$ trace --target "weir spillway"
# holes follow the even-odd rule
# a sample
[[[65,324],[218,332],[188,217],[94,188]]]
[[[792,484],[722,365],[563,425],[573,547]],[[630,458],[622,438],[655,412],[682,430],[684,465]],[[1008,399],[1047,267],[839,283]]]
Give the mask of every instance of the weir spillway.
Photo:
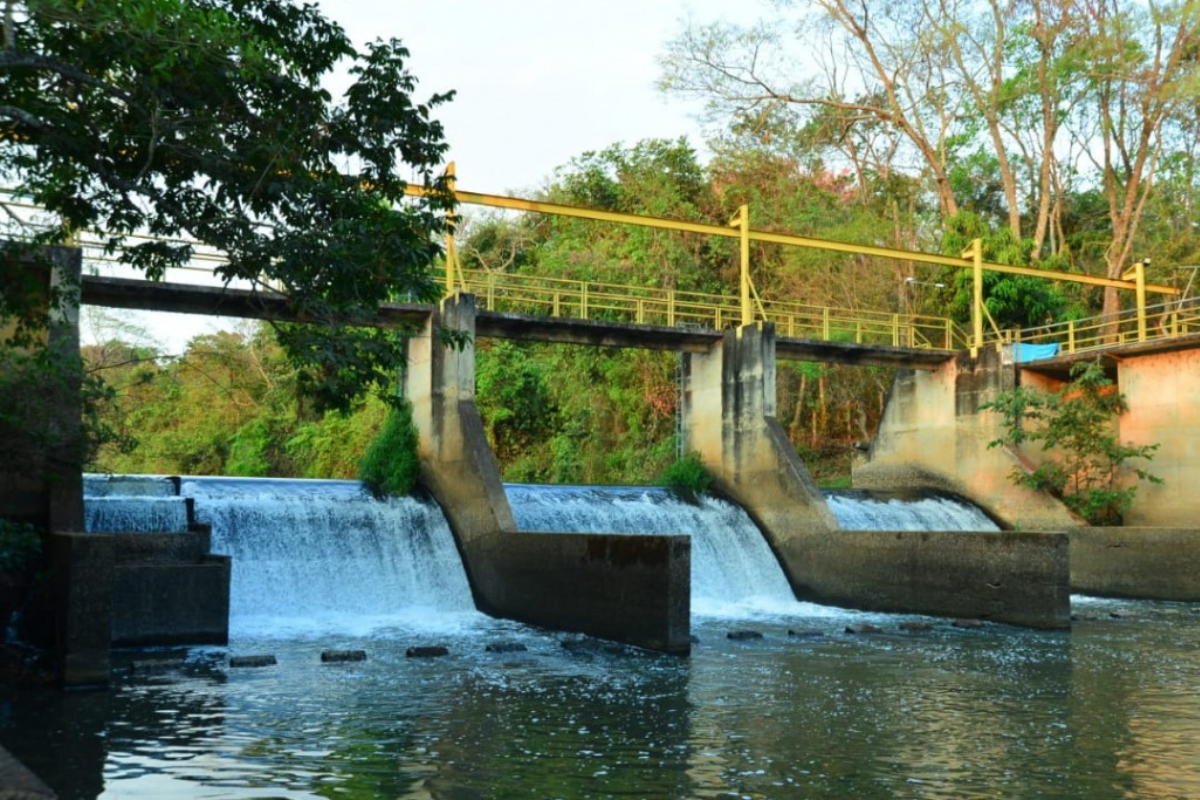
[[[85,484],[87,517],[90,531],[152,531],[165,521],[174,526],[190,501],[196,521],[212,526],[212,552],[232,557],[230,620],[233,630],[364,630],[395,625],[418,626],[432,618],[475,611],[471,588],[448,523],[437,503],[413,498],[374,500],[355,481],[335,481],[147,476],[90,477]],[[520,529],[527,532],[616,533],[632,535],[685,534],[692,541],[692,614],[729,617],[763,612],[786,613],[798,604],[781,566],[757,526],[739,505],[710,495],[685,499],[662,487],[549,486],[510,484],[504,487]],[[828,492],[831,508],[845,526],[955,526],[966,531],[991,522],[978,509],[956,498],[938,495],[893,496],[885,493]]]

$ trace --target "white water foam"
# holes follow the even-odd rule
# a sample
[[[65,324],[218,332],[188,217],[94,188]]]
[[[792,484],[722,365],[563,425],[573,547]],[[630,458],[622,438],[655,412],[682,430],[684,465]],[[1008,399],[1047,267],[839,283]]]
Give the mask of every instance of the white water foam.
[[[1000,530],[995,522],[976,506],[960,498],[938,493],[917,495],[851,490],[831,490],[824,493],[829,507],[843,530],[934,531],[994,532]]]
[[[185,498],[178,497],[110,495],[112,496],[87,498],[84,504],[85,532],[92,533],[186,532],[188,524]]]
[[[196,500],[196,518],[213,526],[213,552],[233,556],[230,623],[234,632],[295,638],[335,631],[361,636],[385,628],[431,631],[459,628],[477,618],[466,575],[447,523],[437,506],[409,498],[378,501],[368,496],[356,482],[218,478],[202,479],[184,478],[182,492]]]
[[[696,502],[686,502],[667,489],[653,487],[538,486],[510,484],[505,487],[518,527],[524,531],[647,534],[683,534],[691,537],[692,596],[691,607],[694,615],[744,618],[748,616],[820,613],[821,606],[797,602],[778,561],[758,528],[742,508],[719,498],[700,496]]]

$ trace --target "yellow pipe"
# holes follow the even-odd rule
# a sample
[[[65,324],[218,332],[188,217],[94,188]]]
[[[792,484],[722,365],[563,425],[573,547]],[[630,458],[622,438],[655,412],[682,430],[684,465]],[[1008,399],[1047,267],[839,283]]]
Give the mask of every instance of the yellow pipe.
[[[750,300],[750,282],[749,271],[750,249],[749,206],[744,204],[739,207],[738,215],[730,222],[731,226],[738,228],[740,240],[740,287],[741,325],[749,325],[753,323],[753,312]]]
[[[446,298],[454,295],[457,263],[457,255],[454,230],[457,216],[452,212],[447,215],[447,221],[449,226],[446,238],[446,252],[445,256],[446,266]],[[449,187],[453,192],[456,182],[456,173],[455,162],[451,161],[447,164],[446,175]]]
[[[971,247],[962,254],[965,259],[969,256],[973,269],[973,296],[972,313],[973,333],[970,351],[972,359],[977,357],[983,342],[983,317],[985,309],[983,301],[983,280],[982,243],[979,237],[972,241]]]
[[[455,190],[456,199],[461,203],[549,214],[732,238],[741,236],[741,231],[716,225],[657,217],[599,210],[548,202]],[[973,269],[975,265],[972,259],[893,248],[856,244],[770,232],[749,230],[750,240],[784,245],[911,261],[936,265]],[[981,266],[989,271],[1135,291],[1136,285],[1130,281],[985,262]],[[1163,285],[1147,284],[1145,291],[1168,295],[1179,295],[1181,290]],[[407,194],[419,196],[430,192],[425,187],[409,185]]]

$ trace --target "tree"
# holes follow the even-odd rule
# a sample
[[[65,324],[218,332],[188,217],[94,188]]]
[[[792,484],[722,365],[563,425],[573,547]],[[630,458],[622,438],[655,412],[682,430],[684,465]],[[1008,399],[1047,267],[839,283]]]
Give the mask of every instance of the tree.
[[[1002,394],[994,401],[980,406],[1000,413],[1006,431],[1004,436],[989,443],[989,447],[1037,445],[1047,456],[1034,470],[1015,468],[1010,476],[1014,483],[1050,493],[1094,525],[1119,525],[1136,495],[1137,481],[1127,484],[1126,463],[1133,459],[1151,460],[1158,445],[1134,446],[1121,444],[1115,430],[1116,417],[1127,409],[1124,398],[1097,362],[1075,364],[1071,371],[1071,380],[1053,395],[1020,387]],[[1134,466],[1131,470],[1136,479],[1157,483],[1162,481],[1142,467]]]
[[[1099,258],[1087,268],[1118,279],[1137,254],[1140,226],[1167,142],[1191,122],[1200,93],[1200,6],[1193,2],[1122,2],[1118,0],[936,0],[883,4],[859,0],[780,0],[776,19],[750,27],[721,24],[689,28],[668,46],[660,82],[664,90],[706,97],[713,116],[778,133],[780,120],[791,120],[791,133],[861,172],[918,171],[946,219],[962,211],[985,212],[969,202],[982,181],[995,180],[999,202],[987,209],[1016,241],[1032,235],[1031,254],[1036,260],[1063,254],[1066,243],[1061,224],[1069,191],[1101,188],[1106,199],[1109,240]],[[1108,288],[1103,301],[1106,313],[1119,310],[1116,289]]]
[[[434,171],[446,149],[441,126],[430,113],[453,94],[435,94],[422,103],[413,100],[417,81],[405,67],[407,51],[396,39],[355,49],[343,30],[312,6],[279,0],[5,0],[0,58],[0,176],[15,182],[17,191],[59,217],[66,232],[92,227],[107,234],[106,247],[152,280],[192,257],[191,246],[161,238],[120,249],[130,233],[189,237],[224,252],[229,260],[214,270],[220,279],[287,294],[305,325],[278,325],[280,341],[301,371],[301,386],[323,406],[344,409],[368,387],[389,389],[403,360],[403,342],[394,334],[366,326],[379,303],[400,296],[432,301],[439,292],[428,271],[454,200]],[[347,68],[353,82],[337,102],[321,84],[337,68]],[[9,287],[18,286],[17,265],[0,266],[9,311],[22,316]],[[404,200],[409,170],[434,192],[418,200]],[[60,240],[62,231],[44,231],[30,236],[34,245]]]
[[[1177,115],[1192,116],[1200,93],[1200,7],[1194,1],[1127,9],[1116,0],[1081,0],[1091,51],[1088,98],[1091,102],[1078,106],[1083,123],[1095,126],[1094,146],[1082,149],[1099,171],[1111,226],[1111,240],[1105,254],[1107,277],[1118,279],[1131,262],[1146,204],[1153,193],[1154,178],[1162,157],[1167,131],[1178,124]],[[1120,310],[1116,291],[1110,288],[1105,291],[1103,312],[1112,315]]]
[[[738,121],[773,119],[782,107],[792,107],[804,122],[817,123],[830,150],[851,161],[855,169],[888,173],[901,153],[922,164],[944,214],[953,215],[959,210],[950,182],[950,162],[968,139],[962,134],[970,122],[962,95],[944,91],[950,64],[938,38],[930,33],[931,4],[897,3],[872,14],[865,0],[818,0],[798,18],[781,15],[776,22],[745,28],[722,23],[687,30],[669,46],[660,83],[664,90],[705,97],[716,115],[732,113]],[[803,43],[809,70],[797,70],[788,45],[794,23],[794,37]],[[785,1],[779,5],[784,12],[800,4]]]

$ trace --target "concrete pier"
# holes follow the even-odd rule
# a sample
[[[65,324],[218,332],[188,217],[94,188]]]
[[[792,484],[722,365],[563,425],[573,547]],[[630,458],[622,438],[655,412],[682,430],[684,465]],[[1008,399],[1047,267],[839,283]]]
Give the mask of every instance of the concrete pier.
[[[1069,627],[1068,540],[1064,534],[841,531],[807,471],[775,419],[774,331],[771,325],[759,323],[731,331],[707,354],[686,356],[684,410],[687,447],[698,452],[720,490],[742,505],[760,526],[778,557],[798,598],[862,609],[978,618],[1042,628]],[[934,383],[948,399],[944,377]]]
[[[992,349],[983,349],[976,360],[964,352],[933,371],[902,370],[897,373],[875,441],[871,447],[868,460],[855,466],[852,479],[857,489],[931,488],[954,492],[968,498],[1010,526],[1023,530],[1063,531],[1086,524],[1059,501],[1043,493],[1012,484],[1010,472],[1030,466],[1025,457],[1006,448],[987,446],[1003,435],[999,415],[979,408],[1016,384],[1016,370]]]
[[[518,531],[474,399],[474,353],[471,345],[459,352],[442,344],[436,332],[440,325],[475,336],[475,304],[472,295],[446,299],[411,344],[406,390],[420,435],[422,481],[442,507],[455,534],[478,607],[488,613],[558,630],[578,632],[668,653],[687,654],[690,650],[690,539],[685,536],[632,536]]]

